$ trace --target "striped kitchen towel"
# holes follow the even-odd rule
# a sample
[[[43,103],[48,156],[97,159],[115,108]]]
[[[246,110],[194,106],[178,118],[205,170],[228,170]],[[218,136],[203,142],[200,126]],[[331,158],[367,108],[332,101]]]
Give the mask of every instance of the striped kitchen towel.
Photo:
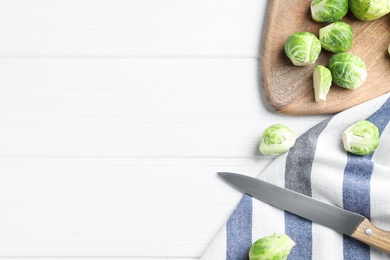
[[[374,225],[386,230],[390,230],[390,127],[387,127],[390,119],[390,95],[387,94],[339,113],[313,127],[297,139],[295,146],[286,153],[275,158],[261,173],[258,178],[277,185],[296,191],[334,205],[359,213],[370,219]],[[320,259],[333,260],[343,259],[374,260],[390,259],[389,255],[330,229],[271,206],[245,194],[232,214],[201,258],[201,260],[241,260],[248,259],[248,252],[252,243],[258,239],[276,233],[286,233],[297,243],[287,259],[291,260]],[[341,136],[342,132],[350,125],[364,118],[377,126],[381,134],[379,146],[373,154],[366,156],[356,156],[344,151]],[[220,171],[229,171],[227,168]]]

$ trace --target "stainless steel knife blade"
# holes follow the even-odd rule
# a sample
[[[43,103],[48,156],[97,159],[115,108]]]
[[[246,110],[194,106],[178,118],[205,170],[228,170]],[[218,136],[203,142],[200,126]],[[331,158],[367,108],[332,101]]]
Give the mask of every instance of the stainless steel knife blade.
[[[308,196],[280,187],[255,178],[239,174],[226,172],[219,172],[218,175],[237,189],[271,205],[302,217],[332,229],[340,233],[345,234],[386,252],[390,254],[390,232],[381,229],[373,225],[368,219],[361,215],[323,202]]]

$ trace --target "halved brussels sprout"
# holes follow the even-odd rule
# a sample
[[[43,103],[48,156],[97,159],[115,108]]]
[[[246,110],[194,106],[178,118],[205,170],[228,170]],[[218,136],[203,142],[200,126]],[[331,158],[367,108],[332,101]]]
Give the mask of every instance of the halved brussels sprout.
[[[313,0],[311,3],[311,14],[313,19],[318,22],[332,22],[339,21],[347,14],[349,6],[348,4],[348,0]]]
[[[370,154],[376,149],[379,143],[380,135],[377,126],[370,122],[366,120],[362,120],[355,123],[349,127],[343,132],[342,137],[344,149],[349,152],[358,155],[362,156]]]
[[[332,76],[330,70],[324,66],[320,65],[316,65],[313,70],[313,84],[315,96],[315,101],[318,102],[322,102],[326,101],[326,97],[329,91],[332,84]]]
[[[339,53],[332,56],[329,61],[328,66],[329,70],[331,71],[333,82],[341,87],[349,89],[355,89],[361,86],[365,80],[367,76],[366,66],[363,60],[357,56],[351,53]]]
[[[263,133],[261,137],[259,148],[260,152],[264,155],[278,155],[283,153],[287,151],[295,144],[296,138],[296,133],[292,130],[286,126],[281,124],[275,124],[268,127]]]
[[[352,27],[348,24],[344,22],[335,22],[324,27],[319,30],[319,39],[321,43],[322,48],[331,52],[339,53],[348,51],[351,48],[353,40],[353,32]]]
[[[264,237],[254,242],[251,247],[249,253],[249,260],[269,260],[274,259],[283,260],[287,259],[287,258],[295,244],[295,243],[290,237],[285,234],[275,234],[270,236]]]
[[[378,19],[387,14],[390,12],[390,1],[388,0],[351,0],[349,1],[350,9],[355,16],[359,19],[365,21],[374,20]]]
[[[284,46],[285,53],[296,66],[304,66],[312,64],[316,61],[321,51],[321,45],[319,40],[313,33],[307,32],[297,32],[290,35],[287,39]]]

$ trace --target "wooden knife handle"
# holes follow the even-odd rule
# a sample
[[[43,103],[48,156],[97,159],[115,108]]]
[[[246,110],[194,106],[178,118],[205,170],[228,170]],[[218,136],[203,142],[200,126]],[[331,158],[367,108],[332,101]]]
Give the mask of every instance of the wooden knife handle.
[[[356,239],[369,245],[379,249],[385,252],[390,254],[390,232],[388,231],[383,230],[373,225],[368,219],[364,219],[351,236]]]

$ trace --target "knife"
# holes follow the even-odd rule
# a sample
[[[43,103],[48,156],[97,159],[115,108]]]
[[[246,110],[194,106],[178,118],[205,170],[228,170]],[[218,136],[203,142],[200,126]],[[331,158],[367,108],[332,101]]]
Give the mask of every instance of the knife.
[[[255,198],[274,206],[307,219],[332,229],[338,232],[352,237],[360,241],[390,254],[390,232],[381,229],[375,226],[365,217],[361,215],[321,201],[294,191],[283,188],[252,177],[234,173],[224,172],[218,172],[218,175],[223,179],[239,190],[250,195]]]

